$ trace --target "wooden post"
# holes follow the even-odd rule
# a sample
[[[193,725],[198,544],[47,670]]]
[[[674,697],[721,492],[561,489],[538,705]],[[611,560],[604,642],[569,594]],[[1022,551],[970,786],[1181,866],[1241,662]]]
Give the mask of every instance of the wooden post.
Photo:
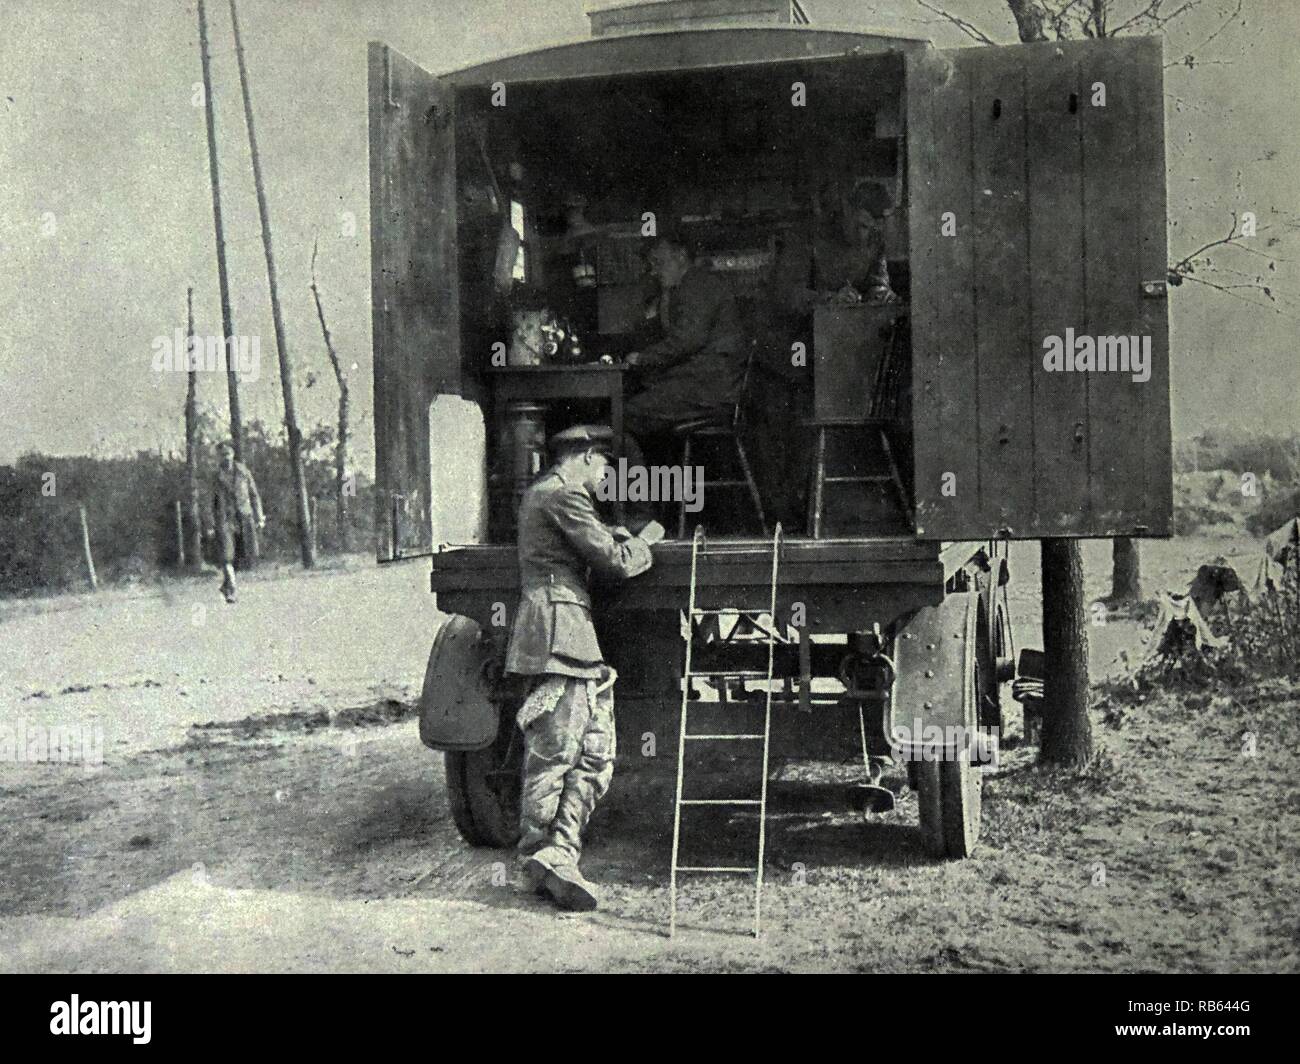
[[[1140,561],[1138,546],[1135,540],[1125,537],[1112,540],[1112,581],[1111,600],[1117,602],[1135,602],[1141,599]]]
[[[96,591],[98,587],[97,577],[91,549],[88,527],[87,513],[84,504],[78,504],[79,515],[82,538],[83,551],[87,568],[88,583],[91,591]]]
[[[201,570],[203,565],[202,522],[198,476],[198,445],[197,380],[198,370],[193,360],[194,329],[193,306],[193,287],[189,286],[187,293],[187,354],[191,359],[187,364],[187,391],[185,407],[186,471],[186,496],[191,526],[188,565],[193,570]],[[183,549],[181,553],[182,565],[187,560]]]
[[[235,0],[230,0],[230,9],[239,74],[267,269],[270,297],[284,404],[284,416],[296,499],[302,562],[304,568],[314,567],[315,554],[312,544],[308,498],[303,466],[301,434],[297,425],[291,365],[286,347],[284,327],[279,298],[269,216],[256,139],[251,97],[237,15]]]
[[[1082,563],[1078,540],[1053,538],[1041,542],[1041,564],[1045,677],[1040,759],[1045,763],[1082,767],[1092,756],[1092,739],[1088,708],[1089,678]]]
[[[186,564],[186,556],[183,515],[181,500],[174,500],[174,513],[176,533],[176,543],[178,554],[178,568],[184,568]]]
[[[318,543],[318,498],[313,495],[310,501],[310,512],[311,548],[313,557],[317,551]]]
[[[350,545],[350,535],[347,497],[347,459],[349,436],[349,415],[350,393],[347,375],[342,368],[327,325],[316,277],[316,263],[318,242],[314,242],[311,263],[311,290],[313,295],[326,348],[339,390],[337,429],[335,455],[335,483],[336,527],[340,552],[346,552]]]
[[[226,361],[231,436],[236,460],[243,460],[242,420],[235,363],[231,356],[231,347],[234,330],[227,271],[215,125],[215,116],[204,0],[198,0],[198,12],[206,126],[213,207],[219,286],[223,329],[223,351]]]

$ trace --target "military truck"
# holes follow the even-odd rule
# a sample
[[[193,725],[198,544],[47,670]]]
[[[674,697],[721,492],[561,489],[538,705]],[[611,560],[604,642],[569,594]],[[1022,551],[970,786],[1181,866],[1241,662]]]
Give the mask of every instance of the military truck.
[[[619,671],[618,698],[656,704],[669,722],[680,704],[679,788],[688,706],[764,703],[763,773],[772,712],[853,708],[861,715],[864,749],[904,751],[929,849],[941,856],[964,857],[978,840],[980,776],[1016,666],[1007,596],[1009,541],[1055,537],[1167,536],[1172,516],[1162,55],[1158,37],[938,50],[922,39],[808,26],[798,3],[672,0],[593,13],[593,37],[434,75],[380,42],[369,48],[370,168],[379,561],[429,559],[438,608],[452,616],[434,638],[423,694],[422,737],[445,754],[452,815],[470,843],[507,846],[516,835],[521,740],[513,719],[519,695],[498,673],[519,583],[510,514],[521,482],[542,466],[538,441],[601,403],[638,326],[645,291],[635,263],[650,219],[693,230],[700,258],[728,277],[749,308],[762,312],[766,277],[783,241],[817,223],[816,189],[838,173],[884,182],[895,200],[888,259],[900,303],[819,306],[805,350],[813,415],[784,429],[805,435],[811,515],[774,535],[770,513],[752,513],[747,490],[711,489],[702,513],[682,515],[684,533],[655,546],[653,571],[599,594],[596,620],[606,654]],[[520,413],[530,368],[500,358],[511,337],[492,278],[505,268],[512,282],[548,293],[595,362],[562,382]],[[462,521],[454,543],[438,543],[434,513]]]

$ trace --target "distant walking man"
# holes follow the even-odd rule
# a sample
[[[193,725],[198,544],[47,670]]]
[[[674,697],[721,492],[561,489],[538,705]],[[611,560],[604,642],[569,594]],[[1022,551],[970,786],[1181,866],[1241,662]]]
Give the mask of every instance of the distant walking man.
[[[219,466],[213,492],[214,523],[223,573],[221,591],[227,602],[233,603],[237,597],[234,570],[238,546],[242,545],[244,557],[250,562],[258,557],[258,531],[265,527],[265,517],[259,492],[252,474],[246,465],[235,460],[233,445],[227,440],[218,445]]]
[[[602,523],[592,497],[607,468],[613,433],[605,426],[575,426],[552,438],[553,467],[528,489],[521,503],[517,529],[522,598],[512,626],[505,671],[532,678],[531,689],[517,716],[526,745],[519,850],[530,889],[548,894],[561,908],[586,911],[598,907],[596,892],[578,869],[584,827],[611,783],[615,753],[613,670],[604,663],[591,617],[590,573],[626,580],[652,567],[651,543],[662,536],[662,528],[652,523],[637,536]]]

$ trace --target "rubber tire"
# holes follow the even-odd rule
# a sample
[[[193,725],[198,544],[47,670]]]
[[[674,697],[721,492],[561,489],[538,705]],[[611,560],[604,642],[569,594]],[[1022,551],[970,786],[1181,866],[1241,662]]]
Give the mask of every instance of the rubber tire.
[[[514,713],[503,713],[504,719],[493,744],[483,750],[445,753],[445,769],[449,808],[454,822],[462,837],[473,846],[508,848],[517,844],[520,833],[520,806],[523,760],[523,738],[514,722]]]
[[[969,757],[953,760],[913,762],[922,840],[926,852],[936,858],[960,859],[971,856],[977,843],[982,809],[982,770],[970,764]],[[980,666],[977,623],[977,645],[972,673],[965,681],[977,691],[986,667]],[[976,721],[967,721],[967,727],[973,727]]]
[[[938,761],[914,761],[909,764],[909,776],[913,778],[918,802],[918,809],[922,842],[926,853],[933,857],[942,858],[946,853],[946,845],[943,827],[943,810],[941,800],[941,779]]]
[[[988,610],[981,604],[977,628],[977,639],[976,652],[978,674],[976,684],[978,715],[978,723],[981,728],[996,728],[999,736],[1004,732],[1004,724],[1000,685],[997,680],[997,656],[999,652],[999,635],[1004,641],[1006,636],[1006,614],[1001,604],[995,603],[991,618]]]
[[[968,758],[939,762],[939,791],[942,815],[943,855],[949,858],[959,859],[971,856],[977,844],[981,817],[982,771],[971,764]]]

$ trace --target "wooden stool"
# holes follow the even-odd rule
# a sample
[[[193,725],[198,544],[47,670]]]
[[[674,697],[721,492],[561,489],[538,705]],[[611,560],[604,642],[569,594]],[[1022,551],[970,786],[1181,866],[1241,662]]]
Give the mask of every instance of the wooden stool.
[[[809,507],[808,525],[813,539],[821,539],[824,521],[825,493],[827,485],[856,484],[885,484],[893,486],[899,504],[910,525],[913,519],[907,494],[885,430],[885,422],[868,419],[816,419],[805,424],[815,430],[816,437]],[[828,434],[837,431],[862,431],[876,428],[888,471],[854,475],[827,474],[826,455]]]
[[[750,383],[757,344],[751,339],[748,344],[743,372],[732,408],[719,414],[711,414],[680,423],[673,428],[673,434],[683,440],[682,465],[684,470],[689,468],[694,440],[731,441],[741,476],[737,478],[703,479],[700,493],[705,496],[707,487],[746,488],[764,537],[769,534],[761,499],[740,435],[745,403]],[[686,535],[686,511],[684,498],[678,510],[678,537],[684,539]]]
[[[768,530],[760,496],[736,423],[737,419],[733,414],[728,420],[720,421],[715,417],[703,418],[676,426],[673,434],[683,439],[682,464],[684,470],[690,468],[693,442],[697,440],[730,441],[741,473],[739,478],[704,479],[701,485],[702,495],[706,495],[709,487],[746,488],[763,534],[767,536]],[[685,539],[687,514],[684,498],[679,505],[677,537]]]

